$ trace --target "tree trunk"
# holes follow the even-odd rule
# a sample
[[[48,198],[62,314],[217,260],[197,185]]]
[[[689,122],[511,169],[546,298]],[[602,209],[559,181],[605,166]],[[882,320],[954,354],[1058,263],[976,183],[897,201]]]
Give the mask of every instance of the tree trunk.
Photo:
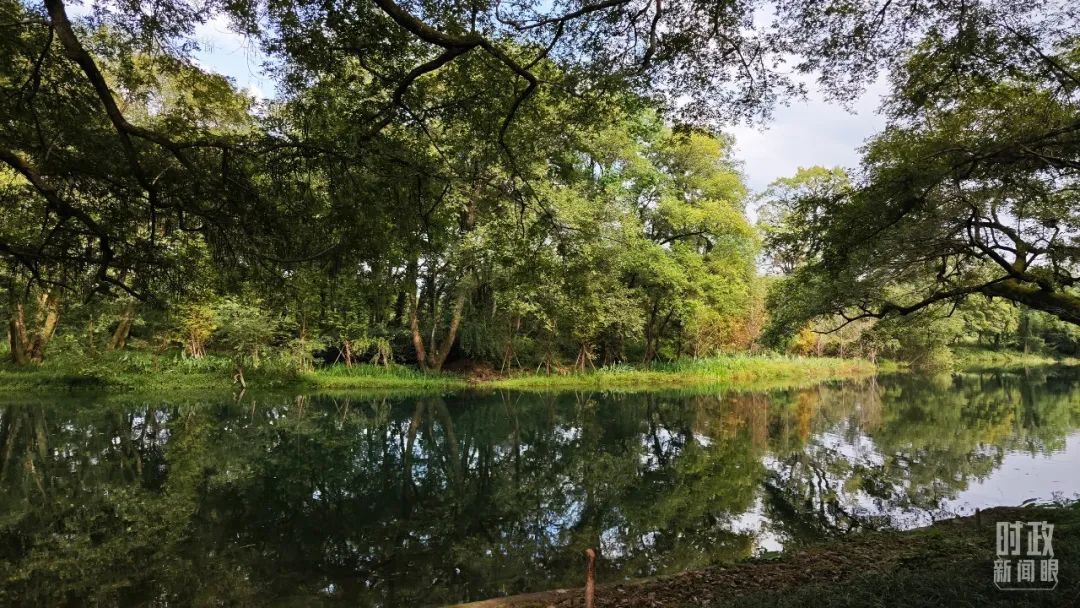
[[[506,372],[511,366],[516,356],[514,349],[514,341],[516,334],[520,329],[521,323],[521,319],[518,315],[513,315],[510,320],[508,337],[506,341],[500,369],[501,372]]]
[[[659,346],[665,330],[674,313],[673,307],[662,319],[658,318],[659,312],[658,303],[653,306],[647,326],[646,337],[646,346],[645,355],[643,361],[645,365],[650,366],[658,354]]]
[[[108,351],[122,350],[125,346],[134,320],[135,302],[129,302],[122,311],[119,323],[111,338],[107,346]]]
[[[467,290],[459,279],[457,286],[457,293],[454,299],[449,326],[441,341],[436,338],[440,317],[439,306],[439,294],[441,290],[437,288],[437,279],[432,267],[424,289],[418,296],[416,282],[419,266],[419,260],[411,262],[407,271],[406,288],[410,302],[410,331],[416,356],[421,369],[437,371],[441,370],[454,343],[461,323],[465,304],[469,295]],[[461,217],[462,233],[469,233],[475,228],[477,217],[477,193],[474,188],[474,193]],[[419,315],[420,297],[425,291],[431,319],[431,331],[427,346],[421,332]]]
[[[427,355],[423,337],[420,331],[418,313],[418,298],[414,293],[409,297],[410,303],[410,330],[413,344],[418,364],[422,370],[427,370]]]
[[[352,353],[351,344],[350,340],[347,339],[343,341],[343,349],[342,353],[344,357],[345,363],[347,368],[352,368]]]
[[[650,310],[645,327],[645,351],[642,363],[647,366],[650,366],[656,355],[656,332],[654,327],[658,312],[658,300],[654,300],[653,305]]]
[[[654,360],[657,354],[657,350],[655,342],[652,336],[647,337],[645,353],[643,360],[643,365],[650,366]]]
[[[194,331],[189,331],[188,340],[186,347],[188,354],[193,358],[199,359],[205,355],[205,349],[203,339]]]
[[[40,299],[39,319],[40,324],[36,331],[31,344],[30,357],[32,362],[39,363],[43,361],[45,351],[55,332],[60,316],[59,306],[60,298],[56,289],[46,292]]]
[[[586,365],[592,366],[595,370],[595,366],[592,361],[592,356],[590,344],[582,342],[580,345],[579,352],[574,366],[582,372],[586,371]]]
[[[25,309],[21,302],[13,304],[9,321],[9,342],[12,361],[18,365],[42,362],[47,348],[55,332],[60,316],[59,306],[60,297],[56,289],[42,293],[38,298],[38,306],[34,316],[34,323],[31,328],[27,328]]]
[[[1048,291],[1027,285],[1011,279],[985,287],[981,290],[983,294],[999,297],[1023,304],[1033,309],[1048,313],[1075,325],[1080,325],[1080,297],[1063,292]]]
[[[18,365],[27,365],[30,361],[28,348],[29,342],[25,325],[24,311],[21,303],[14,305],[9,322],[9,343],[12,362]]]
[[[450,324],[445,335],[439,344],[430,344],[426,345],[420,329],[417,298],[413,295],[411,304],[410,321],[410,328],[413,344],[418,362],[422,370],[437,371],[441,370],[453,345],[460,326],[467,297],[466,291],[461,289],[455,299]],[[432,321],[437,324],[437,319]]]
[[[405,290],[400,290],[395,299],[393,316],[390,325],[393,327],[401,327],[405,312],[408,297]]]
[[[453,346],[463,316],[464,306],[466,302],[466,294],[464,288],[459,288],[459,292],[456,296],[450,324],[446,334],[437,350],[428,356],[432,356],[431,367],[438,372],[443,366],[449,353]]]

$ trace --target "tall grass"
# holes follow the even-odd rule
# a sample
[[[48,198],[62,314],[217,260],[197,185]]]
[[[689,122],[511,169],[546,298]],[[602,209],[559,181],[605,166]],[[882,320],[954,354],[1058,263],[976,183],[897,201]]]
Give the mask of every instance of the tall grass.
[[[390,388],[404,388],[442,390],[460,388],[464,388],[469,384],[462,377],[444,373],[431,373],[400,365],[392,365],[388,367],[366,364],[349,367],[338,365],[322,368],[300,374],[300,380],[304,383],[322,389],[342,390],[347,389]]]
[[[521,372],[497,380],[474,383],[461,376],[445,373],[428,373],[406,366],[340,365],[304,370],[269,357],[259,368],[242,368],[244,382],[248,388],[285,388],[340,391],[386,389],[408,389],[414,391],[440,391],[459,390],[474,385],[496,388],[546,390],[601,389],[639,390],[707,387],[717,385],[752,388],[872,375],[876,367],[865,361],[845,359],[734,355],[724,357],[663,363],[647,368],[623,365],[579,373],[547,375]],[[89,356],[56,350],[42,365],[18,367],[6,363],[0,364],[0,391],[67,390],[73,389],[162,391],[236,388],[238,365],[232,358],[210,355],[196,359],[183,357],[176,353],[157,354],[145,351],[133,350]]]
[[[16,366],[6,362],[0,365],[0,389],[9,391],[42,389],[165,390],[176,388],[219,388],[231,385],[234,366],[229,358],[208,356],[198,360],[131,350],[112,353],[103,353],[92,357],[67,355],[59,352],[49,357],[40,365]]]
[[[971,346],[957,346],[953,349],[957,368],[970,370],[1033,367],[1052,365],[1080,365],[1080,360],[1069,358],[1057,357],[1051,354],[1039,353],[1025,353],[1015,350],[996,350]]]
[[[519,374],[487,383],[492,387],[524,389],[641,389],[744,385],[750,388],[762,385],[793,384],[814,381],[865,376],[875,373],[876,369],[872,363],[864,360],[775,356],[733,355],[706,359],[684,360],[657,364],[650,368],[618,366],[560,375]]]
[[[74,356],[58,353],[39,365],[19,366],[0,362],[0,391],[62,390],[163,391],[194,389],[225,389],[238,387],[238,365],[229,357],[210,355],[199,358],[187,358],[174,353],[159,355],[143,351],[130,350],[114,353],[103,353],[93,356]],[[259,388],[332,389],[339,390],[395,388],[408,388],[418,390],[443,390],[467,387],[467,382],[460,377],[448,374],[431,374],[403,366],[356,365],[350,368],[341,365],[305,370],[269,358],[257,368],[245,367],[241,370],[246,387]]]

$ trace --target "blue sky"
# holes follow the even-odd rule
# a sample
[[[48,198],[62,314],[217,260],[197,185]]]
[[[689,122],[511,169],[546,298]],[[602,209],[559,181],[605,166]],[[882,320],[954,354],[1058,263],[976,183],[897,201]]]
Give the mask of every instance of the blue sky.
[[[866,139],[884,127],[884,119],[875,112],[887,87],[882,79],[868,86],[866,93],[846,110],[838,104],[827,102],[813,89],[806,101],[792,101],[789,106],[776,108],[771,121],[763,127],[734,126],[726,129],[736,137],[736,157],[742,161],[748,185],[755,192],[763,191],[775,178],[792,175],[801,166],[805,167],[814,165],[856,167],[859,159],[858,149]],[[231,31],[224,17],[219,17],[198,28],[196,36],[202,48],[194,56],[204,68],[232,77],[238,86],[260,99],[274,96],[274,83],[262,70],[263,57],[253,44]]]
[[[197,28],[195,36],[201,48],[193,56],[203,68],[207,69],[232,77],[238,86],[260,99],[274,97],[274,82],[263,72],[262,65],[265,58],[254,43],[230,30],[227,19],[221,14]]]

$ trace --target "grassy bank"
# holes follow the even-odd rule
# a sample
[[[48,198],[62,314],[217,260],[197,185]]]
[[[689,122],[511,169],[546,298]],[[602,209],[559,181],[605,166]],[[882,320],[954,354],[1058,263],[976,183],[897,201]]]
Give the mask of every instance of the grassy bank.
[[[38,365],[16,366],[6,361],[0,365],[0,390],[11,392],[49,390],[125,391],[136,390],[156,391],[228,389],[233,383],[234,365],[224,358],[210,357],[196,360],[170,356],[160,356],[138,351],[111,353],[93,357],[53,357]]]
[[[946,606],[1012,607],[1017,606],[1072,607],[1080,600],[1080,505],[992,509],[972,517],[943,521],[926,528],[903,532],[874,532],[795,551],[781,557],[721,565],[677,575],[610,585],[600,585],[596,591],[596,608],[723,606],[727,608],[790,608],[813,606],[820,608],[850,608],[872,606],[931,608]],[[1052,543],[1059,566],[1059,585],[1054,591],[999,591],[993,584],[996,521],[1048,521],[1055,524]],[[466,604],[458,608],[528,608],[581,606],[583,589],[545,592]]]
[[[447,373],[426,373],[410,367],[398,365],[387,367],[372,365],[355,365],[351,367],[338,365],[301,373],[297,379],[298,383],[306,387],[338,391],[377,389],[403,389],[441,391],[468,388],[469,384],[465,378]]]
[[[1025,353],[1015,350],[994,350],[983,348],[964,346],[953,347],[953,351],[957,369],[968,370],[1014,368],[1033,367],[1052,365],[1080,365],[1080,360],[1069,358],[1055,357],[1047,354],[1037,353]]]
[[[703,388],[711,386],[733,386],[760,387],[794,385],[828,380],[861,377],[875,373],[876,367],[868,361],[852,359],[736,355],[716,358],[661,363],[649,368],[622,366],[578,373],[549,375],[528,373],[517,374],[487,382],[488,387],[533,390],[623,390],[687,388]]]
[[[518,373],[492,379],[476,380],[449,373],[425,373],[407,366],[340,365],[299,372],[271,364],[243,371],[244,381],[248,388],[324,391],[380,390],[449,391],[475,386],[506,389],[551,390],[635,390],[697,388],[715,386],[763,388],[864,376],[875,373],[874,365],[862,360],[768,356],[729,356],[710,359],[657,364],[650,368],[623,366],[579,373],[557,374]],[[236,365],[227,358],[209,356],[201,359],[186,359],[176,356],[130,351],[81,359],[55,358],[35,366],[17,367],[7,363],[0,365],[0,391],[79,390],[125,391],[225,390],[239,388]]]
[[[237,365],[229,358],[213,356],[194,359],[135,351],[129,351],[76,360],[62,357],[47,359],[42,365],[16,366],[8,363],[0,364],[0,391],[75,390],[160,392],[181,390],[188,391],[215,391],[241,388]],[[406,366],[395,365],[388,368],[372,365],[336,366],[307,371],[298,371],[270,361],[257,368],[246,367],[242,372],[244,387],[261,389],[334,390],[407,389],[418,391],[449,390],[467,387],[467,382],[463,378],[446,374],[427,374]]]

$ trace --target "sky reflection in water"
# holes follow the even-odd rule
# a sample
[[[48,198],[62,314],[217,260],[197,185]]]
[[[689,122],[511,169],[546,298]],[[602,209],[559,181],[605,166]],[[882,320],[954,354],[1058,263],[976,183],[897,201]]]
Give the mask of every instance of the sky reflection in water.
[[[670,573],[867,528],[915,526],[978,507],[1074,497],[1080,490],[1080,377],[1071,372],[1044,370],[931,378],[904,376],[775,392],[695,395],[490,393],[418,398],[274,396],[203,402],[114,398],[78,402],[9,397],[0,410],[0,604],[188,604],[214,600],[258,606],[344,601],[361,606],[431,605],[579,583],[583,548],[600,547],[602,580]]]

